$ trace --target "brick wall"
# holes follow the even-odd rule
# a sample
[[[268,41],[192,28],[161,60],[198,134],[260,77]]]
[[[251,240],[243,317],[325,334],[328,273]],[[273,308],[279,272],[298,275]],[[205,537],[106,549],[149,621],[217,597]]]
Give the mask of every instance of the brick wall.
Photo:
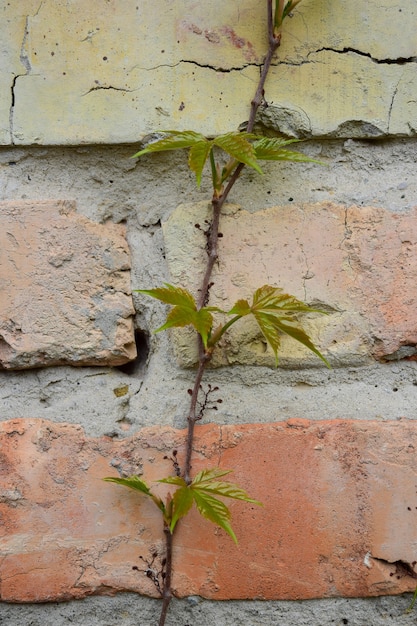
[[[220,7],[215,2],[191,8],[178,0],[155,12],[154,3],[59,3],[26,1],[4,9],[0,81],[10,98],[0,105],[0,496],[0,622],[19,624],[67,624],[69,618],[51,613],[55,602],[138,591],[136,609],[128,612],[123,594],[99,600],[107,612],[98,623],[85,602],[74,604],[72,621],[110,624],[117,612],[121,626],[137,623],[135,611],[154,623],[159,607],[145,604],[156,592],[150,580],[132,568],[161,544],[161,523],[152,503],[102,480],[103,476],[136,473],[151,482],[170,473],[171,463],[165,457],[175,446],[183,454],[188,397],[196,355],[195,337],[188,331],[151,335],[164,320],[164,308],[131,289],[155,287],[167,280],[197,292],[204,259],[205,237],[194,225],[207,219],[208,183],[197,191],[183,154],[156,155],[137,161],[131,158],[140,136],[159,128],[191,128],[209,134],[231,130],[245,121],[264,48],[263,22],[252,0]],[[232,624],[232,606],[236,623],[254,624],[263,610],[265,624],[310,624],[409,625],[416,617],[403,613],[411,597],[396,597],[415,588],[417,492],[416,486],[417,324],[416,205],[415,6],[411,0],[396,6],[304,0],[286,27],[282,49],[266,90],[268,105],[261,113],[263,128],[308,139],[299,149],[328,165],[266,164],[264,177],[245,170],[222,214],[220,260],[214,271],[211,304],[226,308],[268,282],[328,312],[307,318],[307,331],[334,368],[328,371],[320,360],[290,340],[283,339],[279,367],[275,370],[273,355],[250,323],[237,324],[218,350],[205,380],[218,388],[223,401],[197,428],[193,470],[215,465],[234,470],[233,479],[265,504],[262,508],[236,503],[231,506],[238,547],[221,531],[192,514],[181,522],[175,548],[174,589],[181,601],[173,606],[173,623]],[[320,608],[302,613],[312,598]],[[10,607],[10,603],[27,603],[25,612]],[[343,614],[334,610],[345,597]]]

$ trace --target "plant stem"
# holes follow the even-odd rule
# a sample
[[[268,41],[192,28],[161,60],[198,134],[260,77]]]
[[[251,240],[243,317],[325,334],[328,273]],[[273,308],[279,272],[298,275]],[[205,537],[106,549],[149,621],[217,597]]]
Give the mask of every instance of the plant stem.
[[[164,525],[166,552],[165,556],[166,560],[165,567],[165,577],[163,581],[162,597],[163,599],[161,612],[159,622],[159,626],[164,626],[168,610],[172,597],[171,583],[172,573],[172,557],[173,535],[167,525]]]
[[[230,192],[244,167],[244,163],[239,163],[235,169],[222,195],[218,198],[215,190],[212,199],[212,218],[208,243],[208,258],[206,268],[201,287],[197,308],[199,309],[206,305],[209,297],[210,282],[214,265],[218,258],[218,235],[221,210]],[[201,382],[206,368],[212,357],[212,352],[205,350],[202,340],[199,336],[198,343],[198,352],[199,356],[197,372],[192,391],[188,419],[188,425],[186,449],[186,455],[183,473],[184,480],[190,485],[191,479],[191,465],[195,424],[199,417],[196,409]],[[251,102],[251,109],[246,132],[252,132],[255,122],[256,114],[263,99],[265,82],[272,62],[273,57],[281,43],[281,34],[274,36],[272,0],[267,0],[268,18],[268,38],[269,44],[267,53],[263,64],[259,81],[255,95]]]
[[[244,167],[244,163],[238,163],[223,192],[220,197],[216,188],[218,181],[213,162],[211,162],[214,189],[212,201],[212,217],[208,242],[208,259],[201,287],[197,308],[200,309],[207,304],[209,298],[210,282],[214,266],[218,258],[218,241],[219,225],[221,210],[230,192]],[[205,370],[212,357],[212,350],[206,350],[199,335],[198,340],[198,366],[193,386],[188,417],[188,426],[186,444],[186,456],[182,475],[187,484],[191,483],[192,456],[193,450],[195,423],[201,418],[197,410],[198,402],[198,396]],[[268,50],[263,64],[259,81],[255,95],[251,103],[250,115],[247,126],[247,132],[252,132],[255,122],[257,112],[263,100],[265,83],[274,55],[281,43],[281,33],[274,35],[274,28],[272,0],[267,0],[268,26]],[[164,528],[166,539],[166,562],[162,596],[163,600],[159,626],[164,626],[168,609],[172,596],[171,582],[172,576],[172,557],[173,535],[168,528]]]
[[[207,365],[211,358],[211,353],[205,351],[200,335],[198,338],[199,346],[199,363],[192,391],[188,420],[188,427],[186,445],[186,455],[183,474],[183,478],[187,484],[191,484],[191,461],[193,449],[194,433],[195,424],[199,417],[197,411],[197,406],[198,396],[202,379]]]

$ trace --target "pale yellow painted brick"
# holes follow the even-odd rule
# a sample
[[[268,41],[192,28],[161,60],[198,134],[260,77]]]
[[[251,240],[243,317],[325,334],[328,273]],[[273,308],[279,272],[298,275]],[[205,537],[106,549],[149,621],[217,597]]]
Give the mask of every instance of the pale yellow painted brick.
[[[23,0],[2,8],[0,74],[2,93],[6,94],[0,106],[0,143],[9,144],[11,132],[15,144],[58,144],[134,142],[153,129],[193,128],[207,134],[223,132],[236,127],[248,118],[248,103],[253,95],[260,63],[265,52],[266,3],[249,0],[226,3],[218,0],[190,4],[188,0],[170,0],[157,8],[153,0],[91,1]],[[287,23],[278,57],[281,63],[272,73],[267,85],[266,96],[270,106],[269,123],[295,133],[299,124],[303,133],[346,135],[415,134],[417,125],[417,78],[413,61],[417,54],[415,31],[415,0],[382,5],[378,0],[303,0]],[[14,105],[12,109],[12,85],[15,80]],[[353,133],[351,122],[361,122]],[[282,120],[282,109],[290,111]]]
[[[24,37],[26,18],[21,15],[17,15],[12,18],[3,10],[3,14],[0,6],[0,90],[1,94],[0,101],[0,144],[2,145],[11,143],[11,121],[12,91],[15,77],[26,72],[25,68],[20,57],[22,44]]]
[[[350,136],[343,132],[343,126],[352,122],[368,124],[368,132],[371,136],[389,133],[390,118],[394,114],[398,117],[397,107],[404,90],[398,91],[400,76],[398,66],[392,64],[382,65],[351,52],[341,55],[328,50],[310,54],[309,58],[310,62],[299,66],[285,65],[273,69],[267,88],[267,97],[273,103],[263,112],[263,117],[274,123],[274,117],[280,118],[280,109],[295,110],[297,117],[292,118],[288,133],[297,135],[301,125],[301,131],[307,134],[327,135],[335,132],[343,136]],[[398,118],[393,132],[408,134],[405,117],[401,122]],[[408,104],[409,117],[417,120],[417,105]],[[417,88],[414,78],[410,76],[411,86],[408,82],[404,87],[406,93]],[[308,95],[305,89],[308,84]],[[396,90],[398,95],[394,98]]]

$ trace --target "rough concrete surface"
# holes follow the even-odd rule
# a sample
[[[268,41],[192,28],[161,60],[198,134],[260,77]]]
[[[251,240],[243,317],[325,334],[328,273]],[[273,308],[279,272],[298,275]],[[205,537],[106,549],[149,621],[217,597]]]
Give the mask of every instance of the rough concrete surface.
[[[260,601],[247,601],[219,602],[204,600],[196,596],[181,600],[173,599],[167,621],[167,626],[263,626],[267,624],[273,626],[415,626],[416,613],[406,614],[411,598],[409,594],[405,596],[362,599],[346,599],[268,602]],[[6,603],[0,604],[0,619],[5,624],[15,624],[21,626],[116,626],[133,626],[155,624],[159,618],[160,601],[127,593],[111,598],[88,598],[81,601],[64,603],[52,603],[48,605],[14,605]]]
[[[20,201],[0,202],[0,369],[22,369],[72,363],[76,365],[120,365],[136,357],[133,327],[133,307],[129,277],[130,262],[124,226],[114,224],[98,225],[76,214],[74,204],[61,201]]]
[[[171,0],[164,11],[156,10],[152,0],[108,1],[97,10],[96,3],[77,0],[59,5],[52,0],[26,0],[2,5],[2,43],[0,59],[0,83],[3,96],[0,108],[0,142],[4,145],[100,143],[131,142],[154,129],[191,128],[207,134],[218,134],[247,120],[247,103],[251,100],[259,74],[259,68],[266,51],[266,11],[251,0],[241,0],[237,3],[190,3],[186,0]],[[416,80],[415,1],[384,3],[355,0],[305,0],[295,11],[293,18],[285,22],[283,42],[266,88],[265,123],[292,136],[380,137],[389,135],[415,136],[417,127]]]

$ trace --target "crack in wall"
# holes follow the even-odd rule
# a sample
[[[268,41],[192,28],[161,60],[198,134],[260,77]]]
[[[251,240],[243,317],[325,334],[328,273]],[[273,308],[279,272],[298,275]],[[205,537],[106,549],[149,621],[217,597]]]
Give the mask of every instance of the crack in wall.
[[[371,54],[351,47],[346,47],[339,49],[328,47],[323,47],[309,52],[306,57],[306,58],[299,61],[294,61],[278,60],[273,64],[276,68],[280,65],[297,66],[301,66],[307,64],[321,62],[310,59],[311,56],[326,51],[341,55],[350,54],[348,53],[355,54],[359,56],[367,58],[374,63],[384,65],[404,65],[412,63],[417,63],[417,56],[407,57],[399,57],[395,59],[385,58],[380,59],[372,56]]]
[[[263,64],[259,63],[246,63],[241,66],[233,66],[228,68],[220,66],[213,65],[200,63],[196,61],[192,60],[187,60],[185,59],[173,64],[160,64],[156,66],[148,67],[142,67],[138,65],[133,66],[130,71],[137,69],[144,71],[153,71],[164,67],[172,69],[177,67],[183,64],[190,64],[203,69],[208,69],[216,72],[225,73],[230,73],[235,71],[239,72],[249,67],[255,67],[260,70]]]
[[[177,65],[181,64],[179,63],[191,64],[203,69],[209,69],[217,72],[224,73],[230,73],[235,71],[239,72],[249,67],[255,67],[261,69],[263,63],[246,63],[241,66],[225,68],[220,66],[214,66],[212,65],[199,63],[195,61],[187,60],[181,60]]]
[[[324,47],[308,52],[307,57],[299,61],[289,61],[278,59],[273,64],[276,68],[280,65],[299,66],[310,63],[318,63],[309,57],[324,51],[327,51],[342,55],[352,53],[369,59],[376,64],[401,65],[405,65],[411,63],[417,63],[417,56],[407,57],[399,57],[394,59],[386,58],[381,59],[374,57],[369,53],[350,47],[346,47],[339,49],[328,47]],[[241,66],[226,67],[201,63],[194,60],[183,59],[174,64],[162,64],[151,67],[141,67],[137,65],[133,66],[131,70],[138,69],[145,71],[152,71],[164,67],[173,68],[177,67],[181,64],[191,64],[204,69],[209,69],[218,72],[228,73],[235,71],[241,71],[249,67],[262,68],[262,62],[256,63],[255,62],[242,64]]]
[[[27,47],[29,32],[29,16],[26,16],[25,23],[19,57],[21,63],[25,69],[25,73],[14,75],[12,80],[11,89],[11,102],[9,112],[9,127],[10,141],[11,145],[14,145],[14,116],[16,100],[16,93],[15,93],[17,81],[20,78],[29,75],[32,70]],[[39,12],[43,2],[41,2],[35,15],[36,16]]]
[[[395,99],[397,95],[400,83],[402,80],[404,73],[404,71],[403,71],[395,87],[392,95],[388,112],[387,131],[389,134],[390,132],[391,118]]]
[[[82,94],[82,97],[88,95],[93,92],[97,91],[106,90],[123,92],[127,93],[131,93],[139,90],[138,88],[134,89],[132,89],[117,87],[110,85],[98,85],[89,89],[89,90]]]
[[[410,63],[417,63],[417,56],[407,57],[399,57],[394,59],[388,58],[379,59],[373,56],[369,53],[353,48],[349,47],[345,47],[340,50],[328,47],[323,47],[313,52],[311,52],[306,56],[310,56],[312,54],[316,54],[320,52],[325,51],[333,52],[337,54],[345,54],[352,53],[369,59],[373,62],[377,64],[404,65]]]
[[[364,563],[370,569],[370,563],[373,561],[380,563],[380,564],[389,568],[389,572],[394,566],[395,570],[388,575],[391,577],[394,575],[398,580],[405,577],[409,577],[417,579],[417,574],[415,570],[416,561],[410,562],[402,560],[396,560],[392,561],[385,559],[381,557],[373,556],[370,552],[365,555]]]

